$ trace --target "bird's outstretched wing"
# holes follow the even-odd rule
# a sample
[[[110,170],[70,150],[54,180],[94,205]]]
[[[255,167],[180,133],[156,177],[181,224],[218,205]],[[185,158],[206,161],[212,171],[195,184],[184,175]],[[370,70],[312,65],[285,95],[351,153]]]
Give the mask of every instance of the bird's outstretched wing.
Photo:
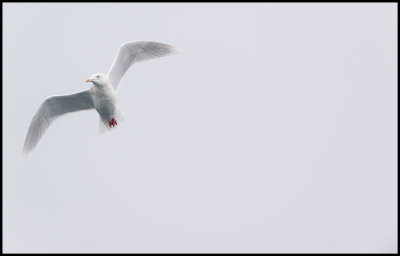
[[[68,113],[82,110],[86,110],[90,109],[94,107],[93,99],[89,91],[88,90],[74,94],[62,96],[53,96],[48,98],[43,102],[34,116],[32,120],[26,137],[24,146],[23,150],[25,154],[29,153],[36,145],[42,136],[53,120],[60,116]]]
[[[137,62],[165,56],[179,52],[176,48],[170,45],[166,44],[148,41],[136,41],[134,42],[128,42],[121,45],[118,50],[116,56],[112,65],[110,69],[107,74],[107,76],[115,90],[117,90],[122,77],[133,63]]]

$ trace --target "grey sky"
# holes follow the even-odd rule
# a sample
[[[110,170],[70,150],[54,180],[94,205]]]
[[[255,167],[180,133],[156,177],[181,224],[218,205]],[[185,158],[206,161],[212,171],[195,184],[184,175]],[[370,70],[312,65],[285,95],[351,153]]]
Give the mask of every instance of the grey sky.
[[[3,4],[3,232],[4,252],[397,252],[397,4],[176,4],[25,4]],[[99,117],[95,111],[83,112],[62,117],[51,126],[28,159],[24,160],[21,154],[24,140],[32,117],[46,96],[68,94],[87,89],[85,79],[97,72],[106,73],[120,44],[137,40],[151,40],[173,45],[184,50],[182,54],[141,63],[128,70],[117,97],[126,120],[114,131],[101,136],[98,131]]]

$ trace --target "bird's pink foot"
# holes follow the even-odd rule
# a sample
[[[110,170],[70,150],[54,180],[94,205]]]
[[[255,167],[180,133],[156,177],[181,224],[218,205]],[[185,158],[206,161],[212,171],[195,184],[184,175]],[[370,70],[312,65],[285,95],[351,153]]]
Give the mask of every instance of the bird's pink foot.
[[[114,117],[109,121],[109,126],[111,127],[115,127],[113,126],[117,125],[117,122]]]

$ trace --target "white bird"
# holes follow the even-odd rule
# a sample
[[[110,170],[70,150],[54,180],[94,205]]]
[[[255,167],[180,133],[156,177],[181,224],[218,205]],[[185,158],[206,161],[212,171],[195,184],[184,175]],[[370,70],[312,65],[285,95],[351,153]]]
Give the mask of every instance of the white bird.
[[[99,73],[93,75],[85,81],[92,83],[89,89],[78,93],[69,95],[48,97],[41,105],[32,120],[24,143],[23,152],[26,154],[33,150],[49,125],[57,118],[65,114],[77,111],[95,109],[98,113],[100,117],[100,130],[102,131],[115,127],[121,119],[121,114],[119,108],[117,107],[116,94],[121,79],[129,68],[136,62],[165,56],[179,52],[175,47],[166,44],[148,41],[136,41],[122,44],[119,48],[110,69],[106,75]]]

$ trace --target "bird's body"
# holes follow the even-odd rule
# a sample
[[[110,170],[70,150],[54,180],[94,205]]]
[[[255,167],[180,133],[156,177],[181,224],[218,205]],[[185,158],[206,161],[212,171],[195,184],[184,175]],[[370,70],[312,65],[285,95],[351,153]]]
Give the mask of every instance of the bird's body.
[[[28,153],[35,147],[42,136],[53,120],[65,114],[77,111],[95,109],[100,117],[100,131],[105,127],[109,130],[115,127],[122,118],[117,102],[116,94],[120,83],[123,76],[133,63],[177,53],[177,49],[170,45],[148,41],[137,41],[122,44],[119,48],[116,56],[107,75],[99,73],[93,75],[85,81],[93,83],[88,90],[69,95],[49,97],[42,103],[32,120],[26,138],[24,146],[24,152]]]
[[[117,100],[115,91],[107,79],[107,83],[101,87],[94,85],[91,86],[89,90],[93,99],[94,107],[98,113],[102,122],[106,124],[112,120],[115,116],[117,108]]]

